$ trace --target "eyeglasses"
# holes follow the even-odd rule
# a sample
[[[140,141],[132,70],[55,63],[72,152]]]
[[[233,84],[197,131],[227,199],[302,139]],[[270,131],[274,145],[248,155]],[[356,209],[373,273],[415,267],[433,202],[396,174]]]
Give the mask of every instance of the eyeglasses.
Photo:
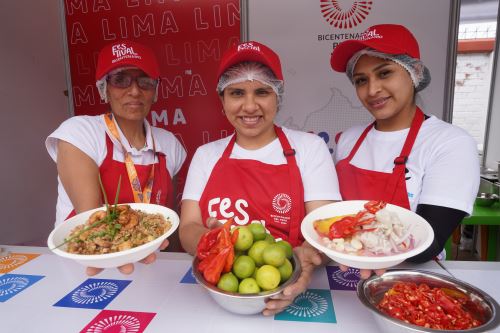
[[[119,73],[115,74],[107,75],[107,82],[111,85],[118,88],[126,88],[130,87],[133,81],[135,81],[140,89],[147,90],[152,90],[156,89],[156,87],[158,80],[151,78],[147,76],[137,76],[135,77],[129,74],[123,73]]]

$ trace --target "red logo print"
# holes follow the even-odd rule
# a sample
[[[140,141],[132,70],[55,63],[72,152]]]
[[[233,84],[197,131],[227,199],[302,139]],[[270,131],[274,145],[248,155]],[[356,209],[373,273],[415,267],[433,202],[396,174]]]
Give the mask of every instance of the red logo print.
[[[281,214],[285,214],[289,212],[292,207],[292,202],[291,198],[288,194],[282,193],[278,193],[273,199],[273,200],[272,204],[275,211]]]
[[[370,12],[373,1],[349,0],[351,1],[343,0],[320,0],[320,6],[322,14],[328,23],[335,28],[346,29],[352,28],[363,22]]]

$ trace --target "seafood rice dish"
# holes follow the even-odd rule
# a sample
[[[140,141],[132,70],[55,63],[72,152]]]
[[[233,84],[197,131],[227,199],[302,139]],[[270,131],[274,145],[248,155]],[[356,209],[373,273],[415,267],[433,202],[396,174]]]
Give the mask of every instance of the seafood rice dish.
[[[73,229],[66,239],[67,245],[66,251],[70,253],[89,255],[112,253],[125,250],[136,247],[151,241],[162,235],[170,229],[173,224],[161,214],[151,214],[132,209],[129,205],[119,205],[93,213],[85,223]]]
[[[314,222],[314,227],[317,233],[322,237],[321,240],[326,247],[341,252],[366,256],[370,256],[391,255],[407,251],[413,248],[414,242],[411,232],[412,227],[403,223],[396,214],[385,208],[386,203],[378,201],[370,201],[364,205],[364,209],[356,214],[336,217],[318,220]]]

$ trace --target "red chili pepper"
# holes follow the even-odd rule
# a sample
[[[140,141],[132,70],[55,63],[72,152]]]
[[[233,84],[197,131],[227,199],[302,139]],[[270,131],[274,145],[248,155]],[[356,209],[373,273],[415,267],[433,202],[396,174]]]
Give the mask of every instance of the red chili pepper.
[[[230,248],[225,248],[218,253],[208,264],[206,268],[204,269],[203,274],[204,278],[211,284],[216,284],[219,280],[227,259],[229,252]]]
[[[237,230],[231,236],[230,228],[232,223],[232,219],[230,219],[222,226],[205,233],[201,238],[197,248],[197,256],[200,260],[198,268],[203,274],[205,278],[209,283],[216,284],[220,278],[221,272],[227,272],[231,271],[232,266],[234,259],[234,249],[233,245],[236,241],[238,233]]]
[[[234,245],[238,237],[239,232],[238,228],[237,230],[236,228],[230,237],[230,244],[228,244],[228,248],[230,248],[230,249],[226,262],[226,264],[223,271],[226,273],[231,271],[234,260],[235,255],[234,250]]]
[[[210,254],[200,261],[198,265],[198,268],[200,272],[204,272],[204,271],[211,261],[216,257],[217,253],[210,253]]]
[[[218,237],[218,236],[222,229],[221,228],[217,228],[209,231],[206,233],[202,235],[198,244],[197,249],[197,254],[198,258],[203,259],[209,255],[210,251],[211,248],[216,244]]]
[[[239,230],[237,229],[235,229],[232,234],[231,237],[231,243],[234,245],[236,242],[238,238],[239,232]]]

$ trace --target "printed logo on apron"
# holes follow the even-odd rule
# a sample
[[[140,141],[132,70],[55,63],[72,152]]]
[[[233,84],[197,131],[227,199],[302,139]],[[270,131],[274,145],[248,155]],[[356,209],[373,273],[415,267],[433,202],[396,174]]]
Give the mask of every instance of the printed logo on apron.
[[[208,212],[209,216],[217,218],[222,222],[225,222],[225,220],[218,218],[218,212],[223,217],[227,219],[234,217],[234,222],[239,225],[245,225],[250,222],[250,218],[248,212],[243,208],[248,208],[249,206],[248,202],[244,199],[236,199],[233,207],[231,199],[226,197],[224,198],[217,197],[209,200],[208,205]]]
[[[269,214],[273,219],[274,223],[278,223],[284,225],[288,224],[290,221],[290,216],[286,215],[292,208],[292,199],[288,194],[284,193],[280,193],[275,195],[272,201],[272,206],[275,212],[281,215]]]

